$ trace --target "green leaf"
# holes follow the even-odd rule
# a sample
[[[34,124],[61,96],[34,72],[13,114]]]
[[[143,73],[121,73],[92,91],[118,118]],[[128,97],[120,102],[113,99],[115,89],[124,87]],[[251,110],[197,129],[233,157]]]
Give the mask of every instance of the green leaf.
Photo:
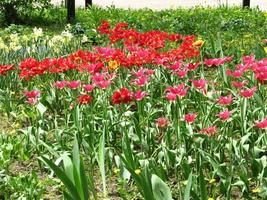
[[[105,129],[104,127],[103,133],[100,139],[99,147],[98,158],[98,162],[99,166],[102,179],[103,191],[105,197],[106,193],[106,183],[105,166]]]
[[[73,155],[73,163],[77,170],[79,170],[80,166],[80,162],[79,147],[77,138],[75,135],[74,140],[74,144],[72,153]],[[79,171],[77,171],[79,175],[80,175]]]
[[[190,194],[192,183],[192,172],[191,172],[188,179],[184,194],[184,200],[189,200],[190,198]]]
[[[74,185],[64,172],[57,166],[52,162],[46,158],[47,157],[41,156],[42,160],[52,169],[57,176],[63,183],[66,186],[70,193],[73,199],[77,200],[81,200],[80,196],[79,195],[77,190]]]
[[[40,102],[39,102],[36,107],[42,117],[43,115],[46,111],[47,110],[45,106]]]
[[[87,200],[89,199],[89,195],[88,190],[89,192],[88,186],[87,177],[85,173],[83,161],[81,159],[80,164],[80,172],[81,182],[83,189],[84,199]]]
[[[152,184],[152,188],[155,200],[172,200],[171,190],[170,189],[166,183],[162,181],[159,177],[154,174],[153,173],[151,180]]]
[[[199,183],[201,198],[202,199],[208,199],[207,192],[206,183],[204,177],[202,168],[200,167]]]
[[[246,131],[247,122],[246,117],[247,109],[247,105],[248,101],[247,103],[247,98],[244,98],[241,106],[241,117],[243,124],[242,123],[243,133],[247,132]]]
[[[74,180],[76,189],[78,190],[79,195],[81,198],[81,200],[85,200],[84,197],[83,188],[81,182],[80,176],[78,171],[79,169],[78,170],[74,164],[73,170]]]
[[[70,157],[65,154],[62,156],[63,160],[63,161],[65,172],[68,177],[72,182],[74,184],[73,168],[73,164],[70,158]]]
[[[69,200],[74,200],[67,192],[63,191],[63,193],[64,199]]]
[[[264,112],[265,109],[265,105],[261,97],[256,93],[254,93],[254,97],[259,107],[260,106]]]

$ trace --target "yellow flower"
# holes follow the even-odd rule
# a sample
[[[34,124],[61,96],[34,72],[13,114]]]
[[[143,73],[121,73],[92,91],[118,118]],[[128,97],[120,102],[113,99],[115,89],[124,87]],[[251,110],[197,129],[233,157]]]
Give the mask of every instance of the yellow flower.
[[[214,200],[214,198],[210,197],[209,196],[208,200]]]
[[[135,174],[140,175],[141,173],[141,169],[137,169],[133,172],[135,172]]]
[[[210,179],[209,182],[209,184],[212,184],[216,182],[216,179]]]
[[[182,184],[185,186],[187,185],[188,181],[186,180],[181,182],[183,183]]]
[[[116,168],[113,170],[115,174],[118,174],[120,171],[120,169]]]
[[[264,47],[264,50],[267,55],[267,47]]]
[[[193,44],[192,43],[193,47],[201,48],[203,46],[204,42],[203,40],[199,40],[195,41]]]
[[[108,63],[108,67],[110,70],[114,70],[118,68],[119,66],[119,65],[118,61],[114,60],[110,60]]]
[[[252,191],[252,193],[260,193],[261,192],[261,188],[257,187],[258,188],[254,188]]]

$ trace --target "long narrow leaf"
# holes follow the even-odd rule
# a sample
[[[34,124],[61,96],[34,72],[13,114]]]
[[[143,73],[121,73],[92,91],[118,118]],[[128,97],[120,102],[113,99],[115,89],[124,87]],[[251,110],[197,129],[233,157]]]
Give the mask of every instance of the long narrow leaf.
[[[191,172],[188,179],[184,194],[184,200],[189,200],[190,198],[190,194],[192,183],[192,172]]]
[[[202,199],[208,199],[207,192],[206,184],[205,181],[203,173],[201,166],[200,168],[199,183],[201,198]]]
[[[71,181],[63,171],[57,166],[52,162],[43,156],[41,157],[46,164],[51,168],[61,181],[62,181],[69,191],[73,199],[77,200],[81,200],[78,192],[75,187]]]
[[[103,133],[100,139],[99,148],[98,162],[99,166],[102,179],[103,191],[105,197],[106,193],[106,184],[105,167],[105,130],[104,128]]]
[[[83,189],[84,199],[87,200],[89,199],[89,194],[88,190],[89,192],[88,186],[87,177],[85,173],[83,162],[84,161],[80,160],[80,172],[81,182]]]

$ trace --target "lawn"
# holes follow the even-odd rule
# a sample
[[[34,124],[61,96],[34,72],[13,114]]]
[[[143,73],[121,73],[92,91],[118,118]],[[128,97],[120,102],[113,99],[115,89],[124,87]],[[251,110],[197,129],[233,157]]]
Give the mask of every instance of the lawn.
[[[138,199],[153,200],[190,199],[199,200],[226,199],[267,199],[267,110],[266,106],[267,100],[266,82],[267,78],[267,14],[256,9],[244,9],[233,7],[181,9],[154,11],[148,9],[134,10],[125,10],[112,7],[104,9],[94,6],[87,10],[77,9],[77,19],[72,25],[65,22],[66,12],[65,8],[50,8],[40,11],[34,11],[21,14],[21,25],[5,25],[3,19],[0,34],[0,199],[72,199],[76,200],[99,199]]]

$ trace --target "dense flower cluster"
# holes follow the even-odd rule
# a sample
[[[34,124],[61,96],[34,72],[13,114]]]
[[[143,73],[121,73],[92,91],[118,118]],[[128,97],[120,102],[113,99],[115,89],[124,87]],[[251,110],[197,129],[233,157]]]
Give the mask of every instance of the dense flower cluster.
[[[8,71],[17,70],[21,79],[28,81],[37,76],[52,74],[56,74],[61,78],[57,79],[52,83],[57,92],[62,91],[66,91],[70,94],[74,94],[77,104],[71,103],[71,107],[78,105],[85,105],[92,103],[99,91],[104,90],[111,94],[109,100],[113,106],[121,104],[135,104],[153,95],[150,90],[151,85],[163,80],[160,84],[161,100],[171,102],[172,105],[185,99],[189,101],[192,95],[199,95],[199,98],[210,98],[219,109],[214,116],[218,118],[220,122],[227,123],[234,113],[232,107],[241,98],[251,99],[258,89],[254,82],[251,82],[246,78],[247,74],[253,74],[261,85],[267,80],[267,59],[256,60],[254,56],[244,56],[241,64],[233,65],[234,56],[228,56],[221,58],[209,58],[202,61],[199,56],[201,48],[205,42],[201,40],[196,40],[196,36],[186,36],[159,31],[138,32],[137,30],[129,28],[127,23],[118,23],[113,29],[107,21],[104,21],[98,29],[99,33],[108,38],[110,42],[110,46],[102,47],[94,47],[92,51],[88,51],[80,50],[65,57],[53,58],[47,58],[39,61],[33,58],[28,58],[20,62],[17,69],[12,65],[6,65],[0,66],[0,75],[6,75]],[[209,70],[222,70],[223,66],[228,69],[224,72],[230,88],[226,92],[218,86],[222,83],[208,80],[203,74],[199,74],[203,67],[213,68]],[[187,115],[182,109],[179,117],[189,124],[195,122],[197,116],[201,118],[196,112],[191,105]],[[24,92],[29,104],[35,104],[40,96],[40,91],[36,90]],[[79,73],[86,76],[88,80],[63,78],[62,74],[72,73],[70,72]],[[209,135],[213,135],[220,130],[215,126],[211,126],[206,128],[202,128],[199,132]],[[165,127],[172,122],[165,117],[161,117],[156,120],[158,127]],[[265,120],[256,124],[257,128],[265,128],[266,124]],[[160,70],[164,70],[167,74],[163,78]],[[117,79],[123,79],[123,83],[118,84]],[[122,77],[121,69],[127,72]]]

